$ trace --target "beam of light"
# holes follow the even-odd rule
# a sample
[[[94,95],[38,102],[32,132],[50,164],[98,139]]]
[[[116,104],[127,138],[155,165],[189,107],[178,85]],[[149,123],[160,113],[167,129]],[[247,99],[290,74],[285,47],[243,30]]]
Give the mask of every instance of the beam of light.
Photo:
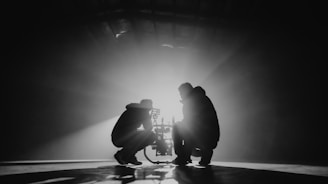
[[[119,116],[110,119],[99,123],[95,123],[94,125],[73,133],[59,138],[40,147],[35,150],[30,154],[37,158],[46,160],[50,158],[54,158],[66,160],[69,159],[74,160],[97,159],[110,159],[115,154],[116,149],[112,143],[111,138],[111,132]]]

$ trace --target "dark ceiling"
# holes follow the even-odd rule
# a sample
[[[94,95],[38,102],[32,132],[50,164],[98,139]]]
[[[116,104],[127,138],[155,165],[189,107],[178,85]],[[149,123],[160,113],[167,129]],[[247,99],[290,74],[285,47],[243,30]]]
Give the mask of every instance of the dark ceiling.
[[[156,45],[165,45],[171,47],[191,47],[205,43],[214,42],[219,33],[218,28],[235,26],[245,28],[256,25],[267,26],[277,25],[292,26],[298,28],[313,28],[314,23],[317,21],[314,11],[313,3],[305,0],[295,1],[272,1],[250,0],[72,0],[38,1],[33,1],[13,2],[7,6],[10,13],[8,17],[9,23],[7,27],[9,31],[9,43],[14,42],[15,46],[30,37],[26,42],[31,42],[30,39],[35,40],[50,32],[55,32],[56,36],[62,37],[68,34],[69,30],[76,32],[76,27],[87,26],[89,34],[102,40],[106,40],[110,42],[124,39],[125,40],[133,39],[134,41],[152,43]]]
[[[201,19],[209,19],[216,21],[233,18],[242,19],[249,19],[280,20],[287,20],[299,21],[307,17],[311,18],[315,4],[305,0],[270,1],[252,0],[68,0],[46,1],[33,1],[20,3],[15,2],[13,15],[21,13],[35,14],[36,17],[43,18],[57,18],[80,17],[87,18],[94,17],[103,18],[114,15],[125,15],[131,18],[141,17],[150,19],[154,19],[158,17],[165,18],[170,18],[169,21],[175,21],[186,16],[193,21]]]

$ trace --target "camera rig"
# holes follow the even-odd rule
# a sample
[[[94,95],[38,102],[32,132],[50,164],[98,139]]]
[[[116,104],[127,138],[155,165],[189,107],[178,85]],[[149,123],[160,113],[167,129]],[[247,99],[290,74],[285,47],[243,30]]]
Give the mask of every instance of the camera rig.
[[[153,130],[156,136],[156,140],[150,145],[153,151],[154,149],[155,151],[155,156],[172,156],[173,143],[172,136],[172,131],[173,125],[175,122],[174,118],[172,118],[172,121],[168,122],[164,122],[164,118],[163,117],[159,123],[158,119],[160,114],[160,109],[153,108],[151,112],[151,116],[152,120]],[[154,161],[148,157],[146,148],[144,148],[144,155],[146,159],[152,163],[156,164],[165,163],[171,163],[171,161],[167,161],[161,160]]]

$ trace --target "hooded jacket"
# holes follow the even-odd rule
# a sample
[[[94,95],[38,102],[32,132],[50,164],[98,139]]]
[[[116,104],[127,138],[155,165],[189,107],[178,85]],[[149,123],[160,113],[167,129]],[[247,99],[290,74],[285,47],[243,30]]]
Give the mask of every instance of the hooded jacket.
[[[206,95],[206,93],[204,89],[198,86],[194,88],[183,102],[183,109],[184,121],[187,125],[190,132],[193,138],[196,142],[196,144],[203,146],[214,148],[217,146],[217,142],[219,141],[220,133],[219,123],[216,111],[210,99]]]
[[[147,108],[143,108],[140,104],[136,103],[131,103],[126,106],[126,109],[122,114],[115,125],[112,132],[112,139],[114,139],[127,136],[132,133],[137,131],[138,127],[139,128],[142,124],[144,128],[146,130],[151,130],[152,128],[151,118],[149,110],[151,109]]]

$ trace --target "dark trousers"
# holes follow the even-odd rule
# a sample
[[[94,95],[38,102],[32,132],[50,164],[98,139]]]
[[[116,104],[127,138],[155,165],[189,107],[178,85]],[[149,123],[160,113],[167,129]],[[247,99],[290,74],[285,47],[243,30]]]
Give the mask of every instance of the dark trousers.
[[[174,145],[174,149],[175,153],[179,159],[185,160],[189,160],[192,152],[192,147],[193,147],[191,143],[190,136],[185,132],[183,127],[179,124],[174,124],[173,126],[172,133],[172,137]]]
[[[190,160],[191,155],[193,155],[193,151],[197,149],[200,149],[201,162],[206,164],[210,163],[213,153],[213,148],[207,144],[201,141],[195,137],[195,133],[190,130],[186,125],[177,123],[173,126],[172,135],[174,146],[175,153],[179,159],[187,161]]]
[[[139,151],[143,149],[147,146],[151,144],[155,141],[155,134],[151,131],[136,131],[132,132],[119,135],[114,135],[112,136],[112,140],[113,144],[117,147],[121,147],[122,148],[120,151],[121,155],[126,159],[128,159],[134,156]]]

